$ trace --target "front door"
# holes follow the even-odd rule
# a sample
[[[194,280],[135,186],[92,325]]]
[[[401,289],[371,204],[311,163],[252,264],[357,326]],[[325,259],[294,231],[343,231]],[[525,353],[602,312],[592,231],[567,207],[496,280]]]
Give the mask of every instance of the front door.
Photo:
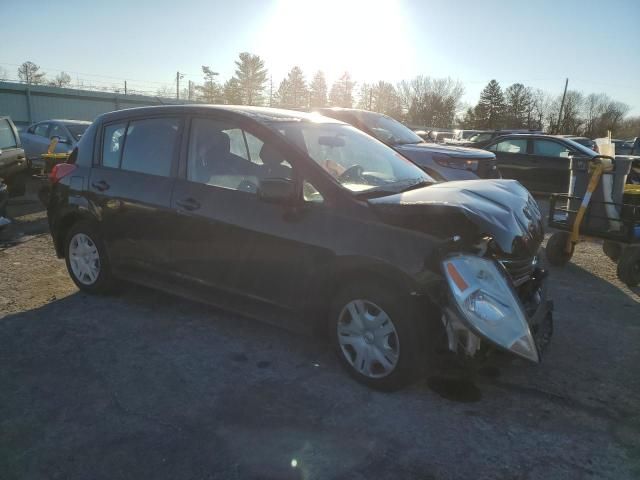
[[[89,184],[90,196],[97,208],[102,221],[102,230],[110,258],[115,268],[128,269],[140,269],[167,274],[166,265],[170,254],[171,236],[170,212],[171,198],[183,120],[176,117],[160,117],[108,124],[103,127],[101,164],[92,168]]]
[[[295,211],[284,205],[266,203],[258,198],[257,190],[260,180],[266,178],[294,179],[294,167],[271,144],[232,121],[207,118],[194,118],[191,122],[185,177],[176,181],[173,198],[173,207],[176,212],[176,240],[173,256],[174,268],[195,283],[207,286],[228,294],[224,301],[244,302],[240,309],[250,312],[253,305],[270,306],[277,310],[292,310],[300,301],[306,280],[322,260],[325,252],[313,246],[313,230],[322,228],[322,208],[317,201],[320,194],[316,191],[306,207]],[[311,195],[313,187],[306,183],[307,194]]]
[[[572,152],[569,148],[560,142],[549,139],[533,139],[533,156],[537,165],[538,179],[537,190],[542,192],[555,193],[568,193],[569,189],[570,173],[570,159],[569,157]]]

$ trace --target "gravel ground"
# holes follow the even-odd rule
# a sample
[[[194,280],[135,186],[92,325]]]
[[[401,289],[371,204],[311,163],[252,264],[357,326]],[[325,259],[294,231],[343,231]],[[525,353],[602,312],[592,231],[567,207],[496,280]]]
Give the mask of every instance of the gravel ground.
[[[394,394],[375,393],[349,379],[330,352],[320,342],[191,302],[134,286],[118,297],[94,297],[79,293],[66,274],[64,263],[56,258],[46,228],[46,219],[34,201],[13,202],[10,212],[18,222],[0,234],[0,479],[164,479],[247,478],[280,479],[456,478],[529,479],[640,478],[640,376],[640,297],[616,280],[615,269],[596,243],[581,243],[568,267],[552,270],[552,289],[556,307],[556,332],[547,355],[540,366],[517,364],[475,379],[475,384],[447,383],[442,389],[442,379],[431,378]]]

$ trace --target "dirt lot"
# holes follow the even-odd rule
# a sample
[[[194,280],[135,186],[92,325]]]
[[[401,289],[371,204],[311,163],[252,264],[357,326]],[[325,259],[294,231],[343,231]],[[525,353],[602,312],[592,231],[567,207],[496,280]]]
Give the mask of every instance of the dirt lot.
[[[391,395],[374,392],[351,381],[325,346],[306,338],[188,301],[132,286],[120,297],[92,297],[79,293],[67,276],[63,262],[55,258],[44,215],[35,202],[13,200],[10,212],[19,221],[0,235],[0,479],[156,479],[253,478],[276,479],[460,478],[527,479],[640,478],[640,291],[631,292],[615,279],[615,267],[594,243],[581,244],[570,266],[551,271],[556,311],[556,332],[549,351],[539,367],[521,364],[478,378],[475,384],[445,388],[433,378]]]

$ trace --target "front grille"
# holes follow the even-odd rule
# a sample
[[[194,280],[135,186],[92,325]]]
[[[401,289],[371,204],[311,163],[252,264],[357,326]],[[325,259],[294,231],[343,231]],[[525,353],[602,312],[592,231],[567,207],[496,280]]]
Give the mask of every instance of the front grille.
[[[509,274],[516,288],[528,281],[531,277],[537,265],[537,256],[520,259],[509,259],[499,260]]]

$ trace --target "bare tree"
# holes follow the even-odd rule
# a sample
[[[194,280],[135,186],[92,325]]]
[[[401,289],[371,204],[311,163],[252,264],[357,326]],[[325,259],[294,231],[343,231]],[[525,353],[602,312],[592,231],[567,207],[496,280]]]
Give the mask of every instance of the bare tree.
[[[71,76],[67,73],[63,71],[61,71],[53,80],[49,82],[49,85],[59,87],[67,87],[71,85],[72,81]]]
[[[46,74],[44,72],[40,72],[40,67],[34,63],[30,61],[25,61],[18,69],[18,76],[21,81],[27,84],[32,84],[36,85],[44,83]]]
[[[423,125],[429,127],[450,127],[454,124],[456,115],[460,109],[460,102],[465,89],[462,84],[449,78],[434,79],[427,76],[419,76],[409,81],[401,81],[395,89],[399,104],[406,113],[407,120],[411,123]]]

